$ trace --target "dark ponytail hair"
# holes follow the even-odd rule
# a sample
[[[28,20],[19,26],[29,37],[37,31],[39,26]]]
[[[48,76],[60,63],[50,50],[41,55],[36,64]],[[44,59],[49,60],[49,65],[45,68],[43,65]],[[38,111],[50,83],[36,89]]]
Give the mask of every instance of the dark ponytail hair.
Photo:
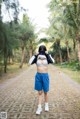
[[[46,47],[43,45],[42,44],[39,48],[38,52],[41,53],[39,52],[44,52],[44,54],[46,50],[47,51]]]

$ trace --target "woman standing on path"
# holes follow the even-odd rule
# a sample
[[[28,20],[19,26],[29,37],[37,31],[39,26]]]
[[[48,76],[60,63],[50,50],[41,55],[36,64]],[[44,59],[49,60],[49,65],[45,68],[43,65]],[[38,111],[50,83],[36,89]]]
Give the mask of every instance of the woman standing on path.
[[[29,64],[32,64],[36,63],[37,68],[37,72],[35,76],[35,86],[34,87],[36,91],[37,89],[38,93],[38,107],[36,113],[36,114],[40,114],[42,111],[41,102],[42,104],[42,94],[44,91],[45,106],[45,111],[49,111],[48,100],[48,96],[49,86],[49,82],[48,67],[49,62],[50,63],[54,63],[54,59],[51,57],[52,56],[46,53],[47,50],[45,46],[43,45],[42,44],[39,48],[38,52],[40,52],[36,55],[32,56],[33,57],[29,60]]]

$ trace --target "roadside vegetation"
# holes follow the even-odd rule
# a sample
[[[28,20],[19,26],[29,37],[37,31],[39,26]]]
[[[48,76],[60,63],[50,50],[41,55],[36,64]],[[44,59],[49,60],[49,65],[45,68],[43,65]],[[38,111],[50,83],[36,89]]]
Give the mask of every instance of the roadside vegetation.
[[[13,64],[8,65],[7,69],[7,73],[4,73],[3,70],[0,74],[0,82],[4,82],[3,81],[17,76],[21,74],[19,73],[21,73],[27,69],[28,67],[28,65],[26,64],[23,65],[23,68],[19,68],[19,63],[14,63],[16,64],[11,65]]]
[[[79,65],[78,61],[73,61],[69,63],[67,62],[60,64],[56,64],[56,65],[59,69],[60,70],[65,73],[69,76],[70,76],[70,78],[79,83],[80,83],[80,63]]]
[[[65,0],[64,1],[60,0],[51,0],[48,6],[50,13],[49,22],[50,20],[50,25],[46,32],[47,32],[47,34],[51,36],[50,40],[52,43],[52,44],[51,48],[49,52],[51,53],[54,58],[56,62],[56,66],[60,67],[60,70],[67,73],[70,77],[80,83],[80,26],[80,0],[73,0],[69,1]]]

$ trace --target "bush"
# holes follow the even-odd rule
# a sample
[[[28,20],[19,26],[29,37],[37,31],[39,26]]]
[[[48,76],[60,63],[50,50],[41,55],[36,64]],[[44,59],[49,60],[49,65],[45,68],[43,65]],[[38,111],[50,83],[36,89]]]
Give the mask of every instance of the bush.
[[[77,61],[73,61],[69,62],[65,62],[61,64],[61,67],[67,68],[71,68],[73,70],[78,70],[79,72],[80,68],[80,63]]]
[[[80,70],[80,63],[76,63],[76,67],[74,67],[78,70]]]

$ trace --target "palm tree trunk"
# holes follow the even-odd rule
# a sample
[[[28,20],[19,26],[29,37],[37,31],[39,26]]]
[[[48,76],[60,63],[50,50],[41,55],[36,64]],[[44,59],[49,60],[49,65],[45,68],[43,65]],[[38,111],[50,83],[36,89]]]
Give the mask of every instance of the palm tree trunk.
[[[68,41],[66,39],[66,43],[65,41],[67,49],[67,60],[70,61],[70,55],[69,50]]]
[[[7,73],[7,59],[8,58],[4,57],[4,73]]]
[[[4,73],[8,72],[7,71],[7,50],[5,45],[4,52]]]
[[[76,35],[77,47],[77,51],[78,59],[80,62],[80,36],[78,32],[77,31]]]
[[[77,55],[76,46],[76,42],[74,38],[73,39],[73,52],[72,53],[73,57],[71,57],[75,60],[77,60]]]
[[[61,64],[62,62],[62,57],[61,50],[59,50],[60,62]]]
[[[78,57],[80,63],[80,35],[79,33],[78,45]],[[78,6],[79,10],[79,20],[80,18],[80,0],[79,1],[79,8]],[[79,26],[79,30],[80,32],[80,28]],[[79,23],[80,23],[80,22],[79,21]]]
[[[30,59],[32,56],[32,48],[31,46],[29,51]]]
[[[68,61],[70,61],[70,57],[69,48],[67,45],[67,55]]]
[[[78,59],[80,63],[80,43],[79,41],[77,45],[78,51]]]
[[[22,52],[21,63],[19,67],[22,68],[24,62],[25,54],[25,47],[22,47]]]

